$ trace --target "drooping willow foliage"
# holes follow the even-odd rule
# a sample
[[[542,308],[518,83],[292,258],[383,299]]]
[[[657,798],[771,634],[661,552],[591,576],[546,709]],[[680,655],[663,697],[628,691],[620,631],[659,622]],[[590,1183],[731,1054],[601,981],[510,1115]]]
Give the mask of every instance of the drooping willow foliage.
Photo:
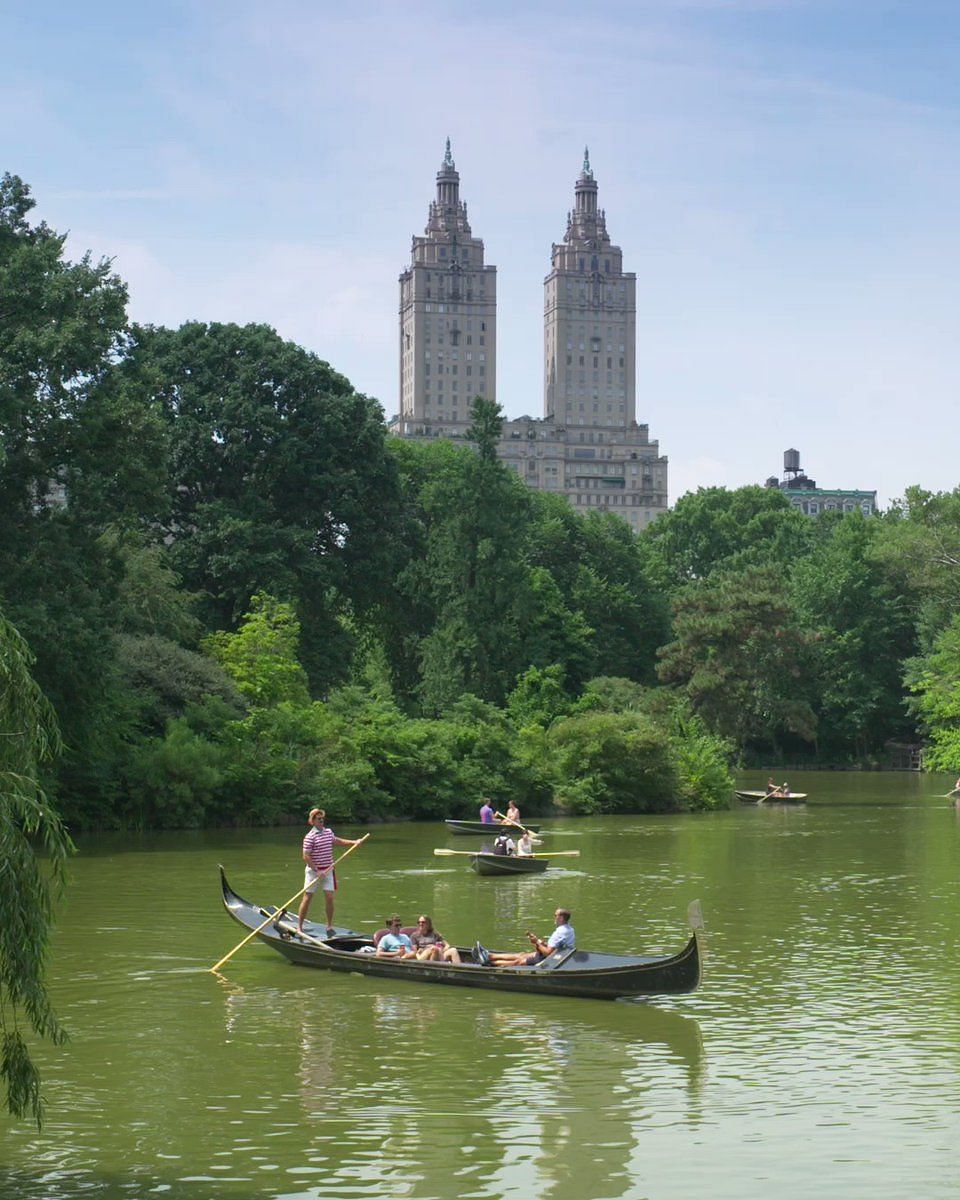
[[[66,1036],[52,1009],[44,983],[44,962],[55,899],[63,887],[66,858],[74,848],[57,814],[49,806],[39,781],[40,766],[59,752],[60,739],[54,712],[30,674],[31,654],[17,630],[0,613],[0,914],[0,1069],[8,1110],[15,1116],[31,1115],[40,1123],[43,1111],[39,1075],[30,1055],[26,1039],[32,1034],[60,1044]]]

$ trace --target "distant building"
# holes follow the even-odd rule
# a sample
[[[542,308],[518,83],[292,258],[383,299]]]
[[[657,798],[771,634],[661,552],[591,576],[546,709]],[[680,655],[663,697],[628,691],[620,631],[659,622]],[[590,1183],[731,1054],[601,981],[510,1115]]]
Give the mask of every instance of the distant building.
[[[496,267],[484,264],[484,242],[472,236],[465,203],[459,199],[459,180],[447,138],[445,157],[436,178],[436,200],[430,205],[425,235],[412,238],[411,266],[400,275],[400,432],[407,432],[407,426],[429,429],[430,435],[467,425],[471,401],[478,395],[496,400]]]
[[[645,424],[637,424],[635,390],[635,275],[622,270],[622,251],[609,240],[604,211],[597,207],[597,185],[586,152],[563,242],[553,244],[550,271],[544,282],[544,367],[543,416],[505,420],[499,455],[531,487],[564,495],[575,508],[614,511],[639,531],[667,508],[667,463]],[[484,263],[483,242],[472,237],[448,140],[424,237],[414,237],[411,266],[400,276],[400,414],[391,421],[391,430],[404,437],[463,437],[469,424],[469,405],[477,394],[496,400],[496,269]]]
[[[807,515],[815,516],[825,511],[836,510],[846,512],[859,511],[868,516],[877,512],[876,492],[857,489],[827,489],[817,487],[816,482],[801,471],[799,451],[788,448],[784,453],[783,479],[772,476],[766,480],[765,486],[779,489],[793,505]]]

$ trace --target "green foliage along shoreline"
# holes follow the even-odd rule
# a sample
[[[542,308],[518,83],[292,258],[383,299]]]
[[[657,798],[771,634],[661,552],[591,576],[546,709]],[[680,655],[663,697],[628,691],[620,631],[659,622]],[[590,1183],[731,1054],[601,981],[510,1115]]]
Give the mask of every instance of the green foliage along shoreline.
[[[887,514],[801,516],[775,488],[700,489],[638,536],[614,514],[577,513],[560,497],[531,491],[496,459],[502,417],[496,405],[477,399],[468,443],[399,441],[388,436],[381,409],[323,360],[263,326],[189,322],[177,330],[129,325],[124,286],[107,261],[66,261],[61,235],[31,220],[32,198],[22,180],[4,175],[0,190],[0,609],[34,655],[33,676],[57,713],[64,751],[40,768],[43,784],[76,829],[263,823],[297,819],[316,802],[342,821],[470,815],[485,794],[502,806],[513,797],[525,813],[661,812],[717,808],[730,802],[734,762],[883,763],[891,743],[928,743],[931,765],[960,772],[960,651],[956,575],[960,558],[960,492],[934,496],[915,488]]]

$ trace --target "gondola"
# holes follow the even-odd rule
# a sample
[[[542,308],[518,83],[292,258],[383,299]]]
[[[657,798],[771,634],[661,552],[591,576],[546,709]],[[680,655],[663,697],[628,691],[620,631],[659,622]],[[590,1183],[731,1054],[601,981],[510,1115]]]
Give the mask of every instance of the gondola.
[[[756,804],[763,802],[769,804],[800,804],[805,803],[808,793],[792,793],[786,796],[780,795],[771,795],[764,791],[738,790],[734,793],[741,802]]]
[[[501,822],[491,823],[486,823],[479,821],[473,821],[446,819],[445,823],[451,833],[458,835],[487,835],[501,831],[518,834],[525,828],[532,833],[539,833],[541,826],[536,824],[521,826]]]
[[[480,876],[514,876],[541,873],[549,867],[549,859],[542,857],[508,855],[479,852],[471,857],[470,866]]]
[[[245,900],[232,890],[221,867],[222,900],[230,916],[247,930],[253,930],[269,916],[277,916],[258,933],[258,937],[294,964],[420,983],[434,983],[508,991],[602,999],[683,993],[695,990],[701,981],[704,936],[699,901],[691,902],[687,916],[693,933],[685,947],[676,955],[618,955],[570,949],[551,956],[537,966],[512,968],[483,966],[473,961],[473,950],[460,946],[461,965],[375,957],[373,938],[350,931],[339,931],[329,939],[323,938],[323,927],[305,921],[306,939],[296,933],[296,915],[280,912],[273,906],[260,907]]]

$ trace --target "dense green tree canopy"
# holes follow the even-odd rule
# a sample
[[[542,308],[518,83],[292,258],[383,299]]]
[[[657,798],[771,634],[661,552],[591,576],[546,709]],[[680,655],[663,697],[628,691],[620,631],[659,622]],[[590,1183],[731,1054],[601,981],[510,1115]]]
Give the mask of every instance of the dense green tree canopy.
[[[365,614],[379,605],[391,575],[398,510],[397,473],[387,452],[381,409],[316,356],[282,339],[269,327],[190,323],[177,330],[137,328],[123,368],[124,387],[145,389],[164,414],[171,448],[169,512],[165,527],[173,562],[188,588],[198,593],[207,622],[227,628],[236,623],[254,592],[265,588],[295,604],[302,626],[304,662],[316,688],[346,674],[351,644],[336,615],[347,607]]]
[[[807,550],[813,531],[812,523],[792,506],[778,489],[748,485],[731,491],[720,487],[703,488],[680,497],[672,510],[660,517],[649,529],[648,536],[665,582],[671,587],[706,577],[714,570],[756,565],[771,565],[788,572],[793,561]]]
[[[742,747],[751,739],[773,741],[785,731],[813,739],[816,721],[809,700],[812,684],[808,670],[807,640],[799,625],[789,597],[775,567],[753,567],[743,571],[717,572],[679,592],[674,605],[674,641],[661,648],[660,679],[679,684],[691,703],[712,728]]]

